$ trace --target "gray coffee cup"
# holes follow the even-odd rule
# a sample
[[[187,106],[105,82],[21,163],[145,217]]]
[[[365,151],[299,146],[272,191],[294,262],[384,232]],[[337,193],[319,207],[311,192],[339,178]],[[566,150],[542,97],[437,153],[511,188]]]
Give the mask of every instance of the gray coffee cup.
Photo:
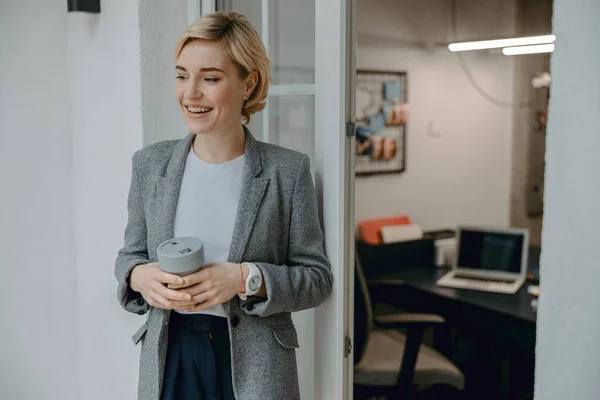
[[[185,276],[192,273],[196,272],[202,268],[205,259],[204,246],[202,241],[193,237],[178,237],[166,241],[160,244],[157,249],[157,255],[160,267],[163,271],[181,276]]]

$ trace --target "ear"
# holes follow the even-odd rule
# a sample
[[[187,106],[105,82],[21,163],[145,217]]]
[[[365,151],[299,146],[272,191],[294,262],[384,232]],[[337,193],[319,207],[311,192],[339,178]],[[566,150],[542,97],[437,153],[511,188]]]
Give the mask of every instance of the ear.
[[[252,71],[246,78],[244,83],[245,83],[246,90],[245,93],[247,98],[250,96],[256,87],[258,82],[258,75],[256,71]]]

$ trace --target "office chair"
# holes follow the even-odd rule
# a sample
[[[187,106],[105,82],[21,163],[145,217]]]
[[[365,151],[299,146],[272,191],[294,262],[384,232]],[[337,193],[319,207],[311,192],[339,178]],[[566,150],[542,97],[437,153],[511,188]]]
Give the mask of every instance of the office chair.
[[[445,323],[444,319],[439,315],[403,313],[374,317],[367,285],[357,253],[355,264],[355,305],[354,328],[354,399],[364,399],[375,396],[385,396],[391,399],[410,399],[426,390],[440,390],[444,392],[443,398],[448,400],[458,396],[464,388],[464,377],[461,371],[450,361],[432,348],[421,343],[426,329]],[[402,333],[400,329],[406,329],[406,334]]]

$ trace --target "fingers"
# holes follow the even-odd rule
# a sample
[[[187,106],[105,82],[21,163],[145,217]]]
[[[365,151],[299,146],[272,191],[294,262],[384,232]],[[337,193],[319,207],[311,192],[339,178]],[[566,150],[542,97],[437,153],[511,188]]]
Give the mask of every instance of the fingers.
[[[144,297],[149,305],[153,307],[164,309],[169,309],[168,306],[166,299],[163,298],[156,293],[154,292],[148,292]]]
[[[183,284],[184,280],[180,276],[173,274],[168,273],[163,271],[159,269],[157,269],[158,274],[157,279],[160,282],[171,285],[179,285]]]
[[[202,296],[202,300],[196,302],[196,304],[186,308],[186,310],[192,312],[196,312],[204,310],[214,306],[218,304],[214,299],[209,299],[208,296]]]
[[[155,288],[156,293],[161,297],[169,301],[189,301],[192,299],[192,295],[188,293],[171,289],[159,284]]]
[[[195,285],[208,279],[210,279],[211,275],[210,269],[211,264],[206,265],[200,270],[194,273],[187,275],[183,278],[183,282],[179,285],[182,287],[187,287]]]
[[[192,300],[193,304],[188,310],[194,312],[204,310],[213,306],[224,303],[226,299],[217,291],[213,289],[204,291],[199,294],[194,296]]]
[[[205,264],[202,269],[192,274],[187,275],[182,278],[182,283],[167,284],[170,289],[180,289],[190,287],[202,282],[212,279],[215,275],[214,271],[210,269],[217,264]]]
[[[185,309],[191,305],[195,304],[192,300],[193,295],[168,288],[164,284],[179,284],[183,283],[183,279],[177,275],[162,271],[159,267],[157,263],[144,265],[146,268],[140,278],[142,294],[150,306],[166,309]]]
[[[188,287],[183,284],[179,285],[180,284],[169,284],[168,283],[167,288],[177,290],[182,289]]]
[[[213,287],[212,283],[204,282],[183,290],[173,290],[159,283],[158,285],[153,287],[153,298],[159,308],[172,310],[173,309],[179,309],[186,310],[204,300],[203,299],[211,296],[205,293]],[[204,294],[200,300],[193,297]],[[149,302],[150,306],[155,304]]]
[[[195,304],[193,301],[183,301],[169,300],[163,297],[159,294],[155,292],[151,297],[152,298],[148,302],[151,306],[167,310],[176,310],[174,309],[183,310],[187,310]]]
[[[153,307],[161,308],[166,310],[170,310],[174,309],[174,304],[158,295],[155,295],[155,297],[153,297],[153,301],[154,302],[150,303]]]
[[[155,282],[155,284],[151,286],[149,293],[150,298],[148,302],[151,306],[169,310],[176,309],[184,309],[193,304],[192,297],[190,294],[169,289],[159,282]]]
[[[205,281],[185,289],[179,290],[179,292],[187,293],[189,294],[193,297],[205,292],[208,292],[215,289],[215,285],[213,282]]]
[[[202,270],[184,277],[180,277],[176,275],[167,273],[159,269],[154,282],[150,289],[150,294],[151,300],[147,302],[152,306],[170,310],[176,309],[192,311],[200,311],[219,304],[216,285],[212,280],[214,274],[210,268],[214,264],[204,265]]]
[[[183,290],[181,292],[190,294],[193,298],[189,301],[181,302],[181,303],[176,301],[175,303],[184,307],[189,310],[193,308],[199,304],[207,301],[208,300],[213,299],[217,296],[217,292],[215,289],[215,285],[211,282],[204,281],[204,282]]]

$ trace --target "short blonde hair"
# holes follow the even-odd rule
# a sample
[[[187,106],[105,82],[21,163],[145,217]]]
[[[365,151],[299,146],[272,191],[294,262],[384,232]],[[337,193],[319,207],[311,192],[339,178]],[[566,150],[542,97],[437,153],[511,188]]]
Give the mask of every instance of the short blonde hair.
[[[266,107],[266,102],[270,78],[270,63],[264,46],[257,32],[243,15],[233,12],[216,12],[201,17],[194,22],[181,37],[177,45],[175,57],[178,58],[184,46],[191,41],[201,39],[215,41],[219,41],[239,70],[240,79],[244,79],[254,70],[258,76],[257,84],[242,109],[243,122],[249,124],[251,115],[262,110]]]

